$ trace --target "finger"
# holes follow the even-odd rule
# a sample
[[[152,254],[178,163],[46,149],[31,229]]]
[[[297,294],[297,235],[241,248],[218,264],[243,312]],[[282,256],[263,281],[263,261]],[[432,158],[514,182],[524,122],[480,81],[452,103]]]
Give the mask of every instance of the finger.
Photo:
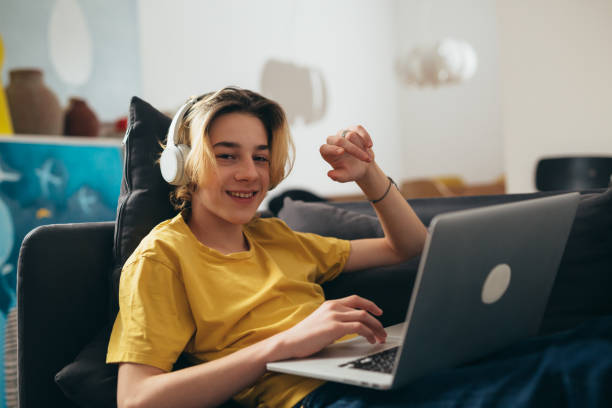
[[[364,337],[369,343],[374,344],[377,342],[377,337],[372,330],[362,323],[358,322],[346,322],[341,324],[342,331],[344,335],[351,334],[355,333]],[[385,339],[380,339],[381,343]]]
[[[382,315],[383,311],[373,302],[357,295],[352,295],[347,297],[338,299],[336,301],[345,306],[365,310],[377,316]]]
[[[339,321],[348,322],[353,322],[358,321],[366,325],[375,335],[379,339],[386,339],[387,335],[381,322],[370,314],[364,310],[349,309],[349,310],[343,313],[339,313],[337,317]]]
[[[374,153],[372,149],[373,144],[369,134],[363,127],[359,125],[356,128],[353,134],[358,135],[360,145],[368,154],[370,161],[374,161]],[[355,142],[356,136],[351,139],[351,142]]]
[[[331,170],[327,173],[328,177],[335,181],[343,183],[351,180],[349,176],[347,171],[344,169],[335,169]]]
[[[324,158],[328,157],[332,159],[344,153],[344,148],[338,146],[327,144],[323,144],[325,145],[320,146],[320,153]]]
[[[344,140],[348,140],[355,144],[361,148],[365,151],[368,147],[368,143],[365,137],[364,137],[354,128],[345,129],[338,131],[335,135],[327,136],[326,142],[329,144],[341,146]]]
[[[367,149],[367,143],[363,137],[358,133],[354,131],[351,131],[346,134],[345,139],[359,147],[361,150],[366,151]]]
[[[370,161],[374,161],[374,153],[371,148],[372,148],[373,144],[372,140],[369,134],[365,128],[361,124],[350,128],[353,132],[359,136],[359,139],[362,144],[361,145],[368,154]],[[352,138],[351,141],[355,141]]]
[[[374,159],[374,155],[373,151],[367,144],[368,142],[360,135],[356,132],[352,132],[346,135],[346,139],[350,142],[356,145],[369,156],[365,161],[371,161]]]
[[[365,140],[367,148],[371,148],[373,145],[373,143],[370,135],[364,127],[360,125],[358,125],[351,129],[356,132]]]
[[[338,130],[335,135],[336,136],[342,138],[346,137],[346,134],[352,129],[348,128],[344,128],[339,130]]]
[[[350,131],[349,129],[341,129],[333,135],[328,136],[326,139],[326,143],[334,145],[339,145],[340,141],[346,138]]]
[[[372,148],[373,144],[371,137],[368,131],[361,125],[351,126],[345,129],[341,129],[336,133],[335,138],[347,138],[351,132],[358,134],[365,141],[364,146],[367,148]]]
[[[344,321],[360,321],[370,327],[374,330],[379,330],[385,332],[381,322],[368,312],[362,309],[358,309],[346,308],[348,309],[338,315],[339,320]]]
[[[343,148],[346,152],[359,159],[365,161],[370,161],[370,157],[364,145],[362,148],[363,142],[354,138],[359,137],[355,132],[349,132],[345,138],[342,138],[335,143],[335,145]]]

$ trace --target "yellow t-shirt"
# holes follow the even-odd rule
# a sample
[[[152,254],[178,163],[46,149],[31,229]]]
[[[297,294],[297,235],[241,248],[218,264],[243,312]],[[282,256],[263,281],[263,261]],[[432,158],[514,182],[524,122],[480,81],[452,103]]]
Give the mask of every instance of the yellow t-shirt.
[[[313,312],[325,299],[320,284],[337,276],[343,269],[350,251],[349,241],[292,231],[284,222],[276,218],[258,218],[243,227],[250,250],[226,255],[199,243],[180,213],[175,218],[162,222],[147,235],[127,261],[121,273],[119,298],[120,311],[116,319],[109,344],[107,358],[108,363],[130,362],[151,365],[169,372],[181,352],[185,351],[199,361],[205,362],[219,358],[290,328]],[[276,373],[267,373],[254,384],[234,397],[239,403],[247,406],[270,407],[291,407],[323,382],[317,380]]]

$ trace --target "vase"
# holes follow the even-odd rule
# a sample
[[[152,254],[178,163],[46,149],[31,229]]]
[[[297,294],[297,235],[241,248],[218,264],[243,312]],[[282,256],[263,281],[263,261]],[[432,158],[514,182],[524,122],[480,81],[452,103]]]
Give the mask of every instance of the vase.
[[[74,136],[97,136],[100,129],[100,124],[96,115],[93,111],[87,104],[85,100],[77,98],[71,98],[65,115],[64,126],[64,131],[65,135]]]
[[[6,89],[6,95],[12,121],[14,132],[20,134],[40,134],[57,135],[62,134],[63,126],[63,112],[58,99],[54,93],[44,84],[42,71],[38,69],[18,69],[10,71],[10,82]]]

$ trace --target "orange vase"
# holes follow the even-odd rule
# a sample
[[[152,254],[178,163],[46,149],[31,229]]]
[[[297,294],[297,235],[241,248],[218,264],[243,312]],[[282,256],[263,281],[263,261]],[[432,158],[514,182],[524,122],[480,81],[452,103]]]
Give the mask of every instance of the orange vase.
[[[7,100],[15,133],[24,134],[39,134],[58,135],[63,133],[63,112],[58,99],[54,93],[44,84],[42,71],[38,69],[19,69],[10,71],[10,82],[6,89]]]

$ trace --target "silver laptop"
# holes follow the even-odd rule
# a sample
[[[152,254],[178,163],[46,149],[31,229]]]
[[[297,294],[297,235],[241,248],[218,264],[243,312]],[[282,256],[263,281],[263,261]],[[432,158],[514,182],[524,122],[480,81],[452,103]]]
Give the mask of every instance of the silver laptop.
[[[413,288],[405,322],[387,328],[387,343],[372,345],[361,336],[331,345],[313,356],[267,364],[267,370],[381,389],[391,389],[433,372],[465,363],[501,349],[517,341],[534,335],[538,332],[579,201],[578,192],[442,214],[432,220]]]

